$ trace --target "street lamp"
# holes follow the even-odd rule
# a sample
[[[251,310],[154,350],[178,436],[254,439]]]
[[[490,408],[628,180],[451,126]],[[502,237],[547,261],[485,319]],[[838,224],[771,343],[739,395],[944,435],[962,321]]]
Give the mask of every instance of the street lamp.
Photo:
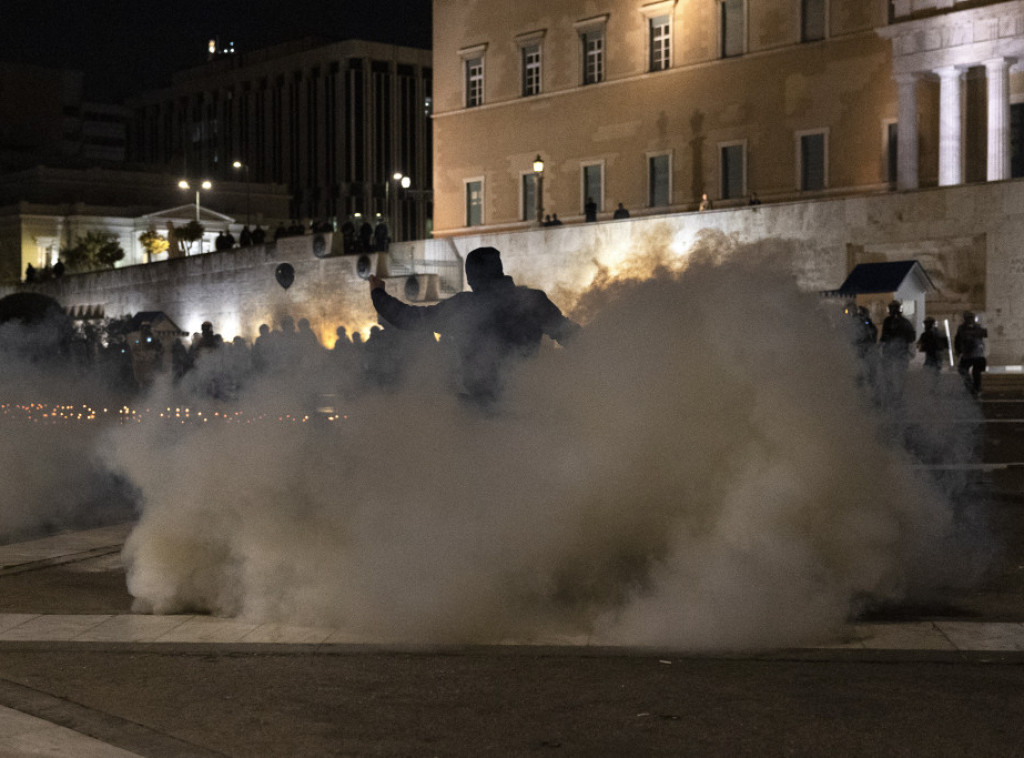
[[[544,163],[539,153],[533,162],[533,168],[535,179],[535,193],[536,219],[539,225],[543,222],[543,179]]]
[[[408,189],[411,185],[411,179],[400,172],[395,172],[392,176],[390,181],[386,182],[386,214],[391,215],[394,209],[394,215],[390,217],[395,240],[400,240],[399,232],[400,210],[400,199],[396,190],[396,196],[395,207],[392,208],[390,197],[390,191],[391,181],[395,182],[403,189]]]
[[[232,165],[235,170],[244,169],[245,173],[246,197],[246,226],[251,226],[251,217],[250,210],[251,206],[250,201],[250,172],[249,165],[236,160]]]
[[[203,190],[210,190],[212,187],[212,183],[208,180],[203,180],[195,190],[195,219],[198,223],[200,220],[200,188]],[[190,184],[187,180],[183,179],[178,182],[179,188],[187,190],[192,188]]]

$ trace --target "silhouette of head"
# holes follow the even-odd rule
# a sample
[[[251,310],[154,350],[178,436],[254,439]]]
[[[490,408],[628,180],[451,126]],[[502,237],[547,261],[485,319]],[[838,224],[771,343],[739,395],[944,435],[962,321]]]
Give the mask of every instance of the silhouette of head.
[[[889,304],[888,309],[890,314],[895,315],[901,312],[901,305],[898,301],[894,300]]]
[[[976,317],[974,313],[970,311],[963,311],[963,321],[966,323],[973,323]]]
[[[484,289],[503,277],[504,273],[499,251],[492,247],[483,247],[472,250],[467,257],[465,266],[467,281],[473,290]]]

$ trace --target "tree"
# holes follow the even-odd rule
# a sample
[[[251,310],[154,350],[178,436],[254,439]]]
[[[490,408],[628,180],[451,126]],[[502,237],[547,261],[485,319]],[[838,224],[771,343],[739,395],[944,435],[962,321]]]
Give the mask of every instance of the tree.
[[[155,255],[161,254],[167,251],[170,243],[166,237],[151,229],[140,235],[139,240],[146,252],[149,260]]]
[[[206,228],[196,220],[192,220],[182,227],[171,227],[174,237],[177,242],[180,252],[184,255],[188,255],[194,242],[202,239]]]
[[[89,271],[101,268],[114,268],[114,264],[124,258],[125,254],[116,237],[107,233],[91,230],[83,236],[79,236],[74,245],[61,251],[61,258],[70,269],[77,271]]]

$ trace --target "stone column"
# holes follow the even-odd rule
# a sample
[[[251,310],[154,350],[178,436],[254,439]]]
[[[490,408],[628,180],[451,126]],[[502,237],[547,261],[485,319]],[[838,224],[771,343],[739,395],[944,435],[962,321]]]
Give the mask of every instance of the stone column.
[[[962,86],[963,68],[955,66],[948,66],[936,71],[940,79],[939,148],[939,186],[962,184]]]
[[[919,74],[899,74],[895,78],[898,85],[898,116],[897,137],[898,143],[897,188],[901,190],[915,189],[919,186],[918,167],[918,131],[917,86]]]
[[[1010,110],[1009,87],[1009,69],[1014,61],[1006,57],[986,61],[988,101],[988,121],[987,138],[988,146],[987,177],[988,181],[996,181],[1010,178]]]

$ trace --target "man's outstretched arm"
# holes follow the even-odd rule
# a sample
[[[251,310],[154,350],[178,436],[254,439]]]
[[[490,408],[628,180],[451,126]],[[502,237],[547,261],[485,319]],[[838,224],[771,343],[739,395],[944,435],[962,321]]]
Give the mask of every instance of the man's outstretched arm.
[[[435,309],[439,306],[412,306],[404,303],[386,292],[384,280],[372,274],[368,280],[370,287],[371,298],[375,309],[380,316],[387,322],[398,329],[409,330],[433,331],[436,318]]]
[[[579,332],[582,328],[570,319],[562,314],[561,310],[542,292],[538,290],[539,299],[538,306],[538,312],[542,315],[541,322],[543,332],[548,336],[562,345],[567,345]]]

